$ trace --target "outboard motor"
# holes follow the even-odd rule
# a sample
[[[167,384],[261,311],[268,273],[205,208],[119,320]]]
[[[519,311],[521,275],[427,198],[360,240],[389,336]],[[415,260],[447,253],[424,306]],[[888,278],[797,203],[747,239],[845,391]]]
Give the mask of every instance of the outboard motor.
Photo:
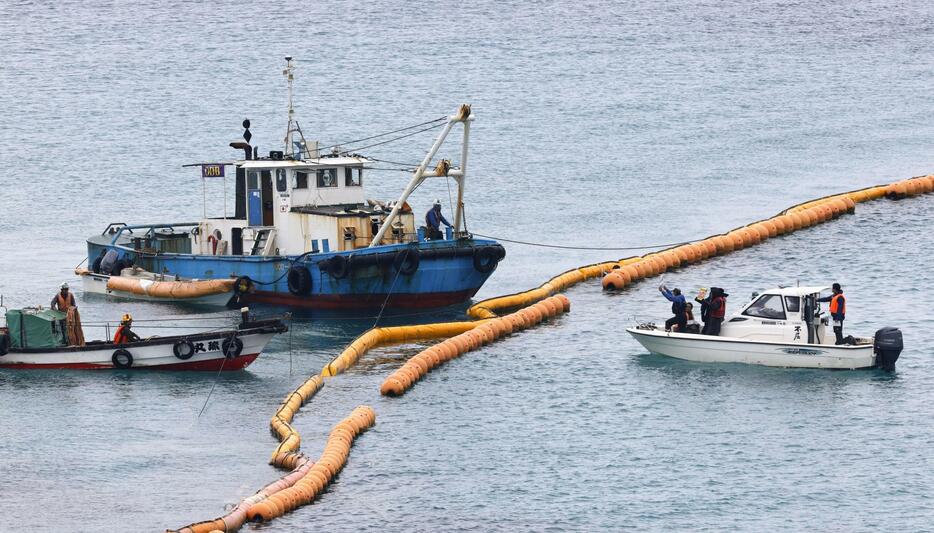
[[[897,328],[893,327],[885,327],[876,332],[874,338],[874,352],[876,355],[877,366],[887,371],[894,371],[896,362],[903,348],[903,340],[901,331]]]

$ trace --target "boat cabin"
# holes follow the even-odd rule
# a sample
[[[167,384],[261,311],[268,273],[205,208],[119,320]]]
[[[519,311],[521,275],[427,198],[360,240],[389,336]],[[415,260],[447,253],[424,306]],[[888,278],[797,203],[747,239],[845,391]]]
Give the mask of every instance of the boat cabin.
[[[393,205],[366,199],[364,186],[365,172],[369,160],[356,156],[324,157],[312,160],[283,159],[280,152],[272,152],[268,158],[239,161],[229,164],[235,171],[237,181],[233,217],[204,218],[191,232],[190,253],[205,255],[250,255],[272,256],[344,251],[368,247]],[[416,239],[415,217],[406,204],[382,240],[383,244],[410,242]],[[208,171],[223,175],[224,171],[213,168],[220,165],[202,165],[202,176]]]
[[[828,333],[829,317],[822,314],[819,298],[821,292],[830,291],[828,287],[813,286],[815,287],[791,287],[772,289],[759,294],[754,294],[752,300],[722,325],[720,336],[752,340],[793,343],[824,344],[834,345],[835,339],[832,332]]]

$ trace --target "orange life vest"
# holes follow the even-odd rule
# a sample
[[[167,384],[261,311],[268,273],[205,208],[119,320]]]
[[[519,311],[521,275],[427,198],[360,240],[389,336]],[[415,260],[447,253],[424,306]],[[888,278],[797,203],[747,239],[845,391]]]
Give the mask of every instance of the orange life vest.
[[[114,338],[114,344],[126,344],[129,340],[128,336],[123,332],[126,326],[122,325],[117,328]]]
[[[845,303],[845,298],[842,293],[841,294],[837,294],[832,297],[830,303],[830,310],[831,314],[841,314],[845,315],[846,310]]]
[[[67,301],[59,292],[56,296],[58,306],[58,310],[62,312],[66,312],[69,307],[73,305],[74,299],[73,295],[69,293]]]

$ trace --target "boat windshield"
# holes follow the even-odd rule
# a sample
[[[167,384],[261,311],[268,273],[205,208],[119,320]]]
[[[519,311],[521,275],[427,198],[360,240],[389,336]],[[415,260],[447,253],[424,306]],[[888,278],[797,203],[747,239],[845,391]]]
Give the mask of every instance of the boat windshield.
[[[761,318],[776,319],[784,320],[786,317],[783,309],[781,296],[772,294],[768,294],[760,297],[741,314]]]

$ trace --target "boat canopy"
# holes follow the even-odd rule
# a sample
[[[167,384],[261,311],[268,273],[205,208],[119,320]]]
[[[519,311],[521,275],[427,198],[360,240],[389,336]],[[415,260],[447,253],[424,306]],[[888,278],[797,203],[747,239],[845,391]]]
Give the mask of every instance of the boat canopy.
[[[784,296],[805,296],[819,293],[830,290],[830,287],[822,286],[810,286],[808,287],[788,287],[766,290],[768,291],[763,291],[763,294],[776,294]]]

